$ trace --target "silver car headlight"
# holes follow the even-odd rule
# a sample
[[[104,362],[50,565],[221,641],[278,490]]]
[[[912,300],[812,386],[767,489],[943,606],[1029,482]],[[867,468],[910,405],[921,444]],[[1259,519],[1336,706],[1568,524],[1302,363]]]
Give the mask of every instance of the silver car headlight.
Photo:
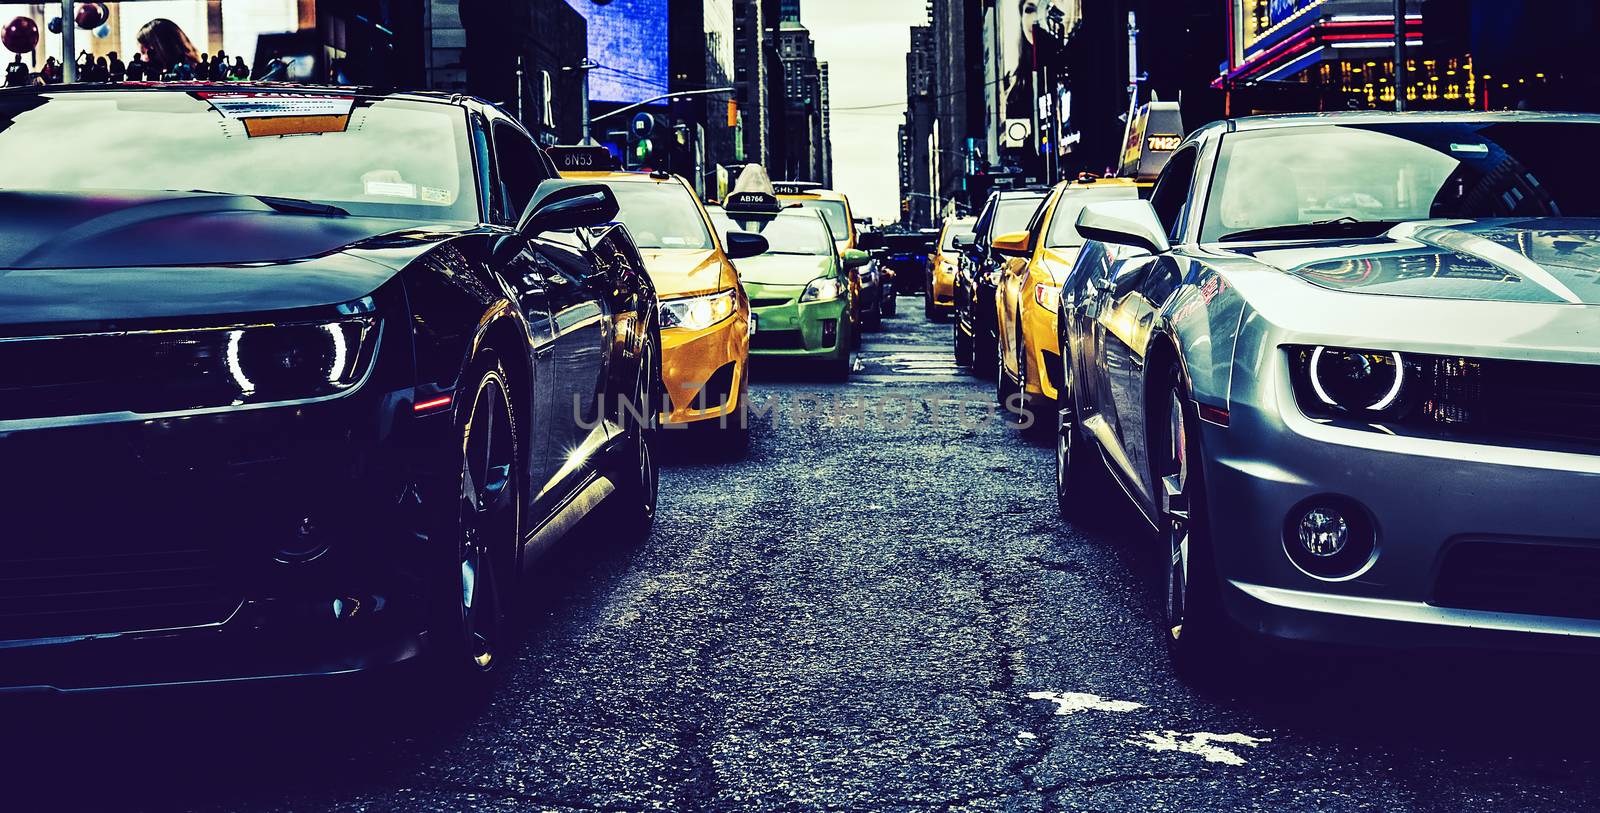
[[[1297,397],[1303,409],[1313,415],[1345,414],[1370,418],[1390,413],[1403,405],[1412,376],[1407,370],[1407,361],[1400,352],[1314,346],[1291,348],[1291,364]]]
[[[733,288],[715,293],[663,300],[660,304],[661,328],[683,328],[691,330],[701,330],[717,324],[731,316],[737,308],[736,292]]]
[[[800,299],[801,302],[830,300],[838,298],[841,294],[842,290],[838,279],[833,277],[823,277],[811,281],[807,286]]]

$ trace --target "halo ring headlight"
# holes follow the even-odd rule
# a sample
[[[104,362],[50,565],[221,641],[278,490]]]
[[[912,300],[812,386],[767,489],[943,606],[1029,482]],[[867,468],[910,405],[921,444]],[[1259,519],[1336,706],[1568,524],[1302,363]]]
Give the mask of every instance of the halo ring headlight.
[[[1405,361],[1399,352],[1370,352],[1318,346],[1312,350],[1309,362],[1309,382],[1318,399],[1327,405],[1354,412],[1380,412],[1390,409],[1398,402],[1405,383]]]

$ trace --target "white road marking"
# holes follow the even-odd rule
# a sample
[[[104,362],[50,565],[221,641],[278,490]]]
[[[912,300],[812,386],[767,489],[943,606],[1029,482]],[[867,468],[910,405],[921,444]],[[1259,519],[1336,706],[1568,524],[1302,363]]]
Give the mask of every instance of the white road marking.
[[[1033,732],[1023,731],[1016,734],[1016,739],[1020,741],[1029,740],[1036,740],[1039,738]]]
[[[1034,700],[1048,700],[1056,703],[1056,714],[1064,716],[1087,710],[1115,712],[1129,712],[1143,708],[1143,704],[1130,701],[1108,700],[1090,693],[1037,691],[1029,693],[1027,697]]]
[[[1239,733],[1220,734],[1205,732],[1186,734],[1168,730],[1161,732],[1147,731],[1134,738],[1130,738],[1129,742],[1158,752],[1173,751],[1197,755],[1210,762],[1232,765],[1243,765],[1246,761],[1233,751],[1214,744],[1221,743],[1255,748],[1263,743],[1270,742],[1270,738],[1259,738]]]

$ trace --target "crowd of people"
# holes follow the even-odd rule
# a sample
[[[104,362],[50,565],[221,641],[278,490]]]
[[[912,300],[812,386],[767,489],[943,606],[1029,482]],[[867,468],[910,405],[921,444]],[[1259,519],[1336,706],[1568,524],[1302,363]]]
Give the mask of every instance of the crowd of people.
[[[231,57],[223,50],[214,55],[198,51],[177,23],[159,17],[145,25],[136,37],[141,50],[124,63],[116,51],[97,57],[87,51],[81,52],[77,59],[77,78],[79,82],[195,81],[243,81],[251,79],[251,69],[243,57]],[[63,64],[55,57],[48,57],[36,75],[18,54],[5,71],[5,85],[9,87],[61,83],[64,79]]]

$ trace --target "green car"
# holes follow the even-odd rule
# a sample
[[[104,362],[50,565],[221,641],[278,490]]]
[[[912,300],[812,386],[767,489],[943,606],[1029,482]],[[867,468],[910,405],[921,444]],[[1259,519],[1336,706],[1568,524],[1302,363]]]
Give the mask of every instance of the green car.
[[[839,252],[825,218],[817,211],[793,207],[773,212],[710,208],[711,215],[721,231],[746,231],[764,236],[770,246],[765,253],[737,261],[737,272],[752,306],[751,356],[814,358],[827,364],[833,373],[841,377],[849,375],[854,336],[851,314],[850,269],[868,263],[869,255],[854,248]]]

